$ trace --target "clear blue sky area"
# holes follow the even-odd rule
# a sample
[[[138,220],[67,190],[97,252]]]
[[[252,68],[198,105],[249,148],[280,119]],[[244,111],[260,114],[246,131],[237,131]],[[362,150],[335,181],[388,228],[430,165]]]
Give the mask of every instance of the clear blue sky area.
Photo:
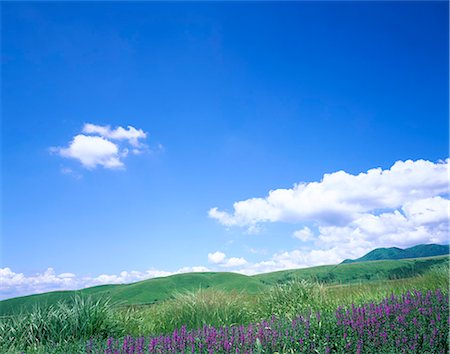
[[[121,2],[1,3],[2,60],[2,241],[1,266],[30,275],[51,267],[58,271],[90,276],[153,268],[173,272],[185,266],[201,265],[213,268],[207,254],[219,251],[230,257],[244,258],[248,263],[264,261],[276,253],[302,248],[302,243],[291,234],[306,225],[314,229],[314,221],[269,223],[257,233],[238,226],[225,226],[207,214],[213,207],[232,213],[234,202],[266,196],[274,188],[292,188],[295,183],[320,181],[324,174],[341,170],[355,175],[377,167],[388,169],[397,161],[425,159],[434,163],[448,158],[448,2],[396,2]],[[75,135],[81,134],[85,123],[114,128],[131,126],[146,133],[144,152],[123,157],[123,168],[85,167],[76,159],[64,157],[54,149],[68,147]]]

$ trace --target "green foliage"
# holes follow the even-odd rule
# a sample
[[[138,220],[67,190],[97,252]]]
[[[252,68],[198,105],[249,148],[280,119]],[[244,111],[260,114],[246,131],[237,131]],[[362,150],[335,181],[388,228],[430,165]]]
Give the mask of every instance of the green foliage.
[[[145,335],[151,333],[170,333],[175,329],[184,326],[189,329],[201,328],[204,324],[218,326],[248,323],[256,317],[255,315],[254,297],[247,294],[236,292],[227,292],[222,290],[206,289],[200,289],[196,291],[180,293],[175,294],[173,299],[157,304],[140,308],[131,308],[121,311],[121,315],[124,323],[126,323],[130,333],[134,335]]]
[[[149,305],[118,306],[109,300],[104,300],[91,296],[75,296],[51,305],[41,306],[35,305],[33,309],[11,316],[4,316],[0,322],[0,353],[16,353],[23,350],[29,353],[60,353],[83,352],[87,341],[90,337],[99,338],[129,334],[134,336],[166,334],[184,326],[188,329],[200,328],[204,325],[220,326],[245,325],[251,323],[257,323],[274,315],[287,321],[302,313],[321,311],[323,327],[329,322],[338,306],[348,306],[380,301],[391,294],[399,295],[413,289],[422,290],[449,289],[449,270],[448,261],[429,263],[413,263],[417,270],[422,265],[424,270],[420,275],[410,278],[401,278],[389,280],[361,281],[357,283],[337,284],[330,285],[296,277],[296,271],[283,272],[274,278],[274,273],[265,276],[264,292],[250,293],[242,291],[232,291],[225,287],[219,289],[212,287],[172,293],[172,298]],[[371,262],[378,271],[391,267],[383,262]],[[353,264],[344,266],[354,268],[358,272],[368,268]],[[404,262],[410,266],[410,261],[395,261]],[[279,284],[276,279],[283,279]],[[316,274],[322,274],[320,269]]]
[[[401,260],[379,261],[323,266],[300,269],[280,271],[252,276],[247,276],[240,274],[220,272],[194,273],[181,274],[165,277],[150,279],[130,284],[98,286],[77,291],[52,292],[5,300],[0,302],[0,315],[8,315],[21,310],[28,311],[35,303],[44,306],[54,304],[59,301],[70,302],[74,295],[88,295],[94,297],[109,297],[113,302],[125,305],[142,305],[158,303],[172,298],[176,292],[192,292],[199,288],[228,292],[233,291],[241,292],[251,295],[265,292],[268,286],[285,283],[296,279],[300,279],[327,284],[339,284],[360,283],[413,277],[424,273],[434,266],[449,263],[449,256],[438,256],[438,257]]]
[[[0,315],[8,315],[20,311],[26,311],[32,308],[33,304],[38,304],[42,306],[53,304],[59,301],[65,301],[70,302],[74,294],[85,295],[89,295],[93,297],[109,297],[113,302],[125,305],[146,305],[161,302],[172,298],[176,292],[181,292],[194,291],[199,288],[205,288],[217,290],[245,292],[249,294],[254,294],[262,291],[266,287],[258,279],[240,274],[221,272],[207,272],[203,273],[189,273],[150,279],[130,284],[107,285],[88,288],[78,291],[50,292],[5,300],[0,302]]]
[[[435,288],[448,289],[449,285],[449,275],[450,277],[449,264],[447,263],[445,264],[437,265],[430,268],[425,274],[421,276],[428,284],[428,286],[432,285]]]
[[[277,317],[285,317],[290,320],[309,309],[317,309],[326,307],[326,290],[325,286],[321,284],[299,279],[295,279],[286,283],[275,285],[258,298],[258,306],[260,310],[260,318],[267,318],[274,314]]]
[[[70,303],[60,302],[47,307],[35,306],[32,311],[3,317],[0,323],[0,352],[7,352],[14,349],[39,351],[40,347],[54,348],[63,345],[69,345],[78,341],[87,339],[91,337],[105,337],[109,335],[122,335],[120,324],[114,315],[110,301],[106,299],[94,299],[87,297],[75,296]]]
[[[358,305],[373,301],[378,301],[392,294],[399,295],[412,289],[423,290],[448,289],[449,284],[448,271],[448,264],[434,267],[424,274],[413,278],[366,282],[358,284],[350,284],[326,286],[320,283],[294,278],[285,282],[268,287],[266,292],[255,295],[251,295],[240,292],[229,292],[210,289],[176,294],[174,299],[149,306],[137,307],[131,307],[121,310],[122,321],[132,335],[142,335],[168,333],[184,325],[189,329],[199,328],[206,324],[216,326],[254,323],[274,315],[288,319],[292,319],[300,313],[320,311],[324,313],[331,312],[339,306]]]
[[[277,283],[282,283],[286,280],[301,279],[329,284],[345,284],[370,282],[378,280],[388,280],[413,277],[424,273],[434,266],[442,264],[449,264],[449,256],[438,256],[436,257],[399,260],[387,260],[323,266],[314,267],[302,269],[288,270],[256,275],[252,277],[257,279],[267,285],[273,285]]]
[[[363,256],[357,259],[353,260],[348,259],[343,261],[342,263],[347,263],[360,262],[380,260],[394,260],[412,258],[426,257],[430,257],[442,255],[448,255],[450,252],[450,245],[424,244],[421,245],[417,245],[406,249],[401,249],[396,247],[388,248],[381,248],[375,249]]]

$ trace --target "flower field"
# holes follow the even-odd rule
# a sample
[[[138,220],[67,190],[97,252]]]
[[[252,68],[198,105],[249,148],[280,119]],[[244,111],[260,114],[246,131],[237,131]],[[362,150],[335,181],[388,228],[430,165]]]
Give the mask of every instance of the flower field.
[[[395,353],[449,353],[449,288],[448,265],[431,268],[424,274],[409,278],[367,282],[358,284],[346,284],[330,285],[298,279],[268,286],[265,291],[257,294],[213,289],[200,289],[193,291],[174,293],[172,298],[156,304],[132,307],[112,302],[109,297],[77,296],[45,306],[34,306],[31,310],[26,308],[15,314],[0,317],[0,353],[50,354],[83,353],[95,354],[156,353],[330,353],[366,353],[370,354]]]
[[[121,339],[111,337],[106,340],[89,340],[86,346],[87,353],[202,353],[369,353],[448,353],[449,349],[448,335],[449,331],[449,301],[448,293],[438,290],[423,292],[415,290],[396,296],[392,295],[376,303],[372,302],[358,306],[338,307],[334,313],[308,312],[291,320],[273,316],[268,320],[245,326],[240,325],[216,327],[206,325],[199,329],[187,330],[185,326],[168,335],[135,337],[127,336]]]

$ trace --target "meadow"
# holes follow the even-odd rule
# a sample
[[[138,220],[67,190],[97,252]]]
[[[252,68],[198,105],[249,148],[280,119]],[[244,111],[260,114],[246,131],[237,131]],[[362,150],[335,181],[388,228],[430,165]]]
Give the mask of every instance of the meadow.
[[[72,293],[64,299],[51,303],[38,302],[22,307],[20,311],[2,316],[0,331],[0,352],[7,353],[256,353],[447,353],[449,349],[448,257],[433,257],[427,261],[441,259],[424,270],[418,266],[414,276],[404,273],[390,279],[369,279],[363,277],[345,283],[320,281],[310,277],[296,277],[297,271],[278,272],[257,276],[265,281],[264,290],[235,291],[229,288],[207,287],[173,292],[170,297],[150,305],[138,304],[130,305],[103,295]],[[378,271],[390,267],[390,260],[350,265],[357,276],[359,267],[373,269],[368,274],[389,274]]]
[[[448,255],[410,259],[374,261],[348,264],[327,265],[300,269],[286,270],[249,276],[235,273],[223,272],[188,273],[150,279],[129,284],[120,284],[104,285],[87,288],[77,291],[57,291],[14,298],[6,300],[0,302],[0,315],[9,315],[19,310],[28,310],[37,305],[44,306],[54,304],[60,301],[70,302],[75,295],[88,296],[95,298],[110,298],[112,302],[124,305],[146,305],[158,303],[174,298],[174,294],[178,292],[196,292],[199,288],[229,292],[235,291],[247,294],[256,294],[266,291],[267,287],[285,283],[291,280],[305,280],[325,284],[349,284],[398,279],[411,277],[425,273],[432,267],[442,264],[448,264]]]

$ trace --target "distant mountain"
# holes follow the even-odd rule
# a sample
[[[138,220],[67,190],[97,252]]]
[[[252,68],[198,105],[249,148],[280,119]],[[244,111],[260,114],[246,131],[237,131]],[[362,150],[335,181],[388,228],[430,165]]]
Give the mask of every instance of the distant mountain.
[[[97,298],[106,297],[111,299],[113,303],[124,305],[145,305],[159,302],[173,298],[176,294],[201,289],[208,289],[226,291],[235,291],[250,294],[255,294],[267,291],[268,287],[278,284],[282,284],[293,279],[302,279],[312,281],[317,281],[324,284],[347,284],[407,278],[423,274],[435,266],[448,266],[450,261],[449,256],[443,256],[411,259],[389,260],[351,264],[326,265],[307,268],[286,270],[249,276],[235,273],[217,272],[193,273],[187,273],[145,280],[129,284],[102,285],[75,291],[56,291],[14,298],[0,301],[0,317],[31,309],[36,305],[48,305],[63,301],[73,301],[73,294],[87,295]]]
[[[448,245],[427,244],[423,244],[404,249],[395,247],[389,248],[378,248],[373,250],[362,257],[354,260],[348,259],[345,260],[341,263],[353,263],[369,261],[382,260],[394,260],[412,258],[430,257],[435,256],[446,255],[450,253],[450,246]]]

